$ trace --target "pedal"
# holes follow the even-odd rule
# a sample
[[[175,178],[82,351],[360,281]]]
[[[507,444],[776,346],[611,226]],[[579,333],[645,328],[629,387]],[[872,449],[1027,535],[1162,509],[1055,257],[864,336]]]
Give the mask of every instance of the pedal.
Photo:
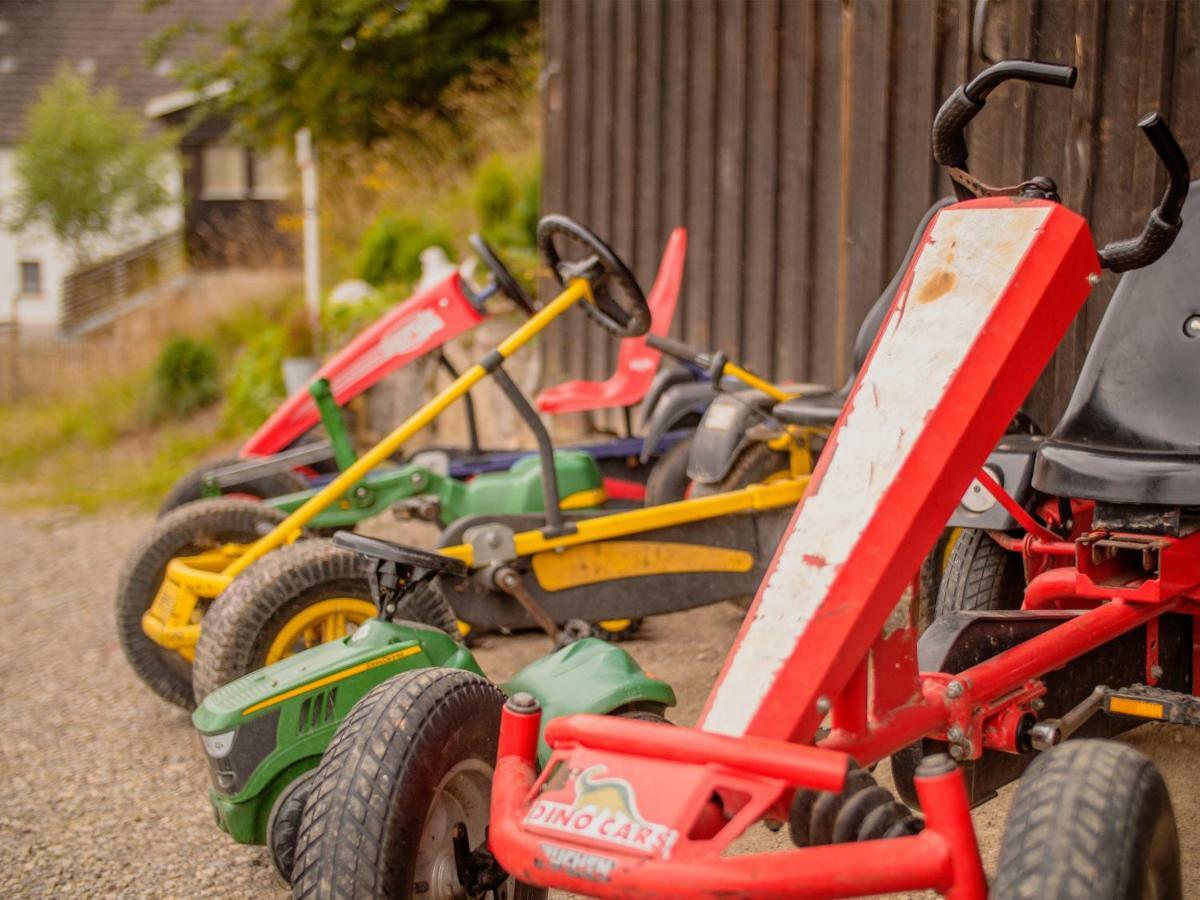
[[[1200,725],[1200,699],[1189,694],[1138,684],[1125,688],[1108,690],[1105,699],[1104,708],[1107,713],[1183,725]]]

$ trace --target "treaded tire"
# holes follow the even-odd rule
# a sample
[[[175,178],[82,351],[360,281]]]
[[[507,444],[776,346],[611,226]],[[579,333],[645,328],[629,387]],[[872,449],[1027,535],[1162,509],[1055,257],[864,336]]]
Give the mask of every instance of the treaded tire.
[[[495,763],[503,694],[485,679],[466,671],[437,668],[404,672],[371,690],[343,721],[324,754],[302,820],[293,872],[293,897],[309,900],[364,900],[413,897],[417,852],[438,785],[459,765],[470,762],[489,772]],[[547,896],[545,891],[518,884],[514,896],[528,900]],[[470,834],[473,847],[483,842],[484,834]],[[443,900],[428,890],[419,896]]]
[[[190,665],[184,657],[153,642],[142,630],[142,616],[151,606],[164,577],[167,564],[174,557],[192,554],[227,543],[250,543],[285,519],[284,515],[258,502],[232,498],[219,498],[185,505],[158,520],[130,552],[119,579],[116,602],[116,626],[120,646],[135,673],[156,693],[170,702],[187,709],[193,708]]]
[[[314,769],[305,773],[287,785],[276,800],[268,819],[266,835],[268,854],[277,873],[284,882],[290,886],[297,839],[303,813],[316,774]]]
[[[954,611],[989,611],[1021,608],[1025,583],[1021,555],[1003,549],[984,530],[964,529],[952,548],[937,596],[936,604],[937,616]]]
[[[997,873],[990,896],[995,900],[1026,898],[1062,898],[1066,900],[1131,900],[1142,897],[1169,900],[1182,898],[1180,853],[1175,819],[1165,783],[1151,761],[1133,748],[1111,741],[1075,739],[1036,758],[1019,783],[1002,840]]]
[[[233,580],[205,617],[195,656],[192,685],[197,704],[214,690],[265,665],[267,652],[283,624],[307,606],[338,596],[372,601],[367,563],[360,555],[335,547],[330,541],[314,539],[279,548],[255,562]],[[454,613],[436,585],[425,583],[406,597],[407,602],[394,618],[416,621],[457,635]]]
[[[677,443],[660,456],[654,463],[647,478],[643,506],[650,507],[683,500],[687,495],[691,481],[686,472],[693,438],[688,436]]]
[[[780,472],[789,470],[789,460],[787,454],[772,450],[765,442],[753,441],[743,449],[725,477],[713,484],[694,483],[690,497],[705,496],[737,490],[761,482]]]
[[[163,499],[157,514],[159,518],[181,506],[204,498],[203,491],[204,482],[209,472],[226,466],[245,461],[237,456],[231,456],[203,463],[182,476],[171,488]],[[309,487],[308,481],[294,471],[283,471],[258,477],[238,487],[236,493],[243,495],[251,495],[264,499],[304,490]]]

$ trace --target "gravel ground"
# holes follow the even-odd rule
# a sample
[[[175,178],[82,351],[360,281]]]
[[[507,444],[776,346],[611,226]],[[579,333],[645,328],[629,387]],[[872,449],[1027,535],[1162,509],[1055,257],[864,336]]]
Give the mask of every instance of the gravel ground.
[[[117,572],[130,545],[151,520],[147,515],[113,513],[83,518],[64,513],[0,512],[0,602],[5,626],[0,637],[0,707],[5,734],[0,739],[0,773],[5,787],[0,804],[0,897],[285,898],[263,851],[234,844],[214,827],[206,801],[207,771],[186,714],[161,702],[141,685],[126,666],[115,639],[111,607]],[[655,619],[629,648],[646,667],[675,684],[681,703],[670,717],[678,723],[694,722],[739,621],[733,608],[720,606]],[[1200,820],[1191,801],[1199,795],[1193,775],[1200,748],[1199,732],[1147,725],[1127,738],[1158,761],[1171,787],[1184,849],[1187,896],[1200,897],[1200,871],[1189,865],[1200,845]],[[544,637],[489,638],[478,654],[483,667],[500,680],[548,650]],[[992,866],[1012,788],[975,813],[986,861]],[[738,844],[746,850],[783,846],[783,840],[758,827]]]

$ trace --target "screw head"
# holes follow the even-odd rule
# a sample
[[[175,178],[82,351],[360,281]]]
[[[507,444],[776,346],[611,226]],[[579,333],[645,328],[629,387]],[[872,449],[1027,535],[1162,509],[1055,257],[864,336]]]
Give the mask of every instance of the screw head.
[[[1150,670],[1150,674],[1156,679],[1161,679],[1164,671],[1161,665],[1153,665]]]
[[[367,494],[367,489],[363,486],[359,486],[355,491],[355,496],[359,498],[365,497]]]
[[[517,713],[531,713],[537,711],[540,707],[538,702],[534,696],[526,692],[517,692],[505,702],[508,708]]]
[[[956,743],[963,741],[965,734],[960,726],[952,726],[947,732],[947,737],[949,741]]]
[[[962,683],[957,680],[952,680],[947,686],[945,693],[949,699],[957,699],[963,695],[964,687]]]
[[[961,744],[956,743],[949,745],[949,755],[955,760],[960,760],[964,758],[966,754],[966,750]]]
[[[1200,338],[1200,315],[1193,315],[1184,321],[1183,329],[1184,334],[1190,338]]]
[[[1045,701],[1040,697],[1034,699],[1031,704],[1032,708],[1037,711],[1042,711],[1045,707]]]
[[[410,482],[415,485],[419,485],[422,483],[423,479],[422,475],[419,473],[413,473],[410,477]]]
[[[1100,281],[1100,276],[1096,273],[1090,273],[1087,277],[1087,281],[1090,286],[1095,287]]]
[[[831,701],[827,696],[821,695],[816,702],[816,708],[818,712],[825,714],[829,712],[831,708]]]

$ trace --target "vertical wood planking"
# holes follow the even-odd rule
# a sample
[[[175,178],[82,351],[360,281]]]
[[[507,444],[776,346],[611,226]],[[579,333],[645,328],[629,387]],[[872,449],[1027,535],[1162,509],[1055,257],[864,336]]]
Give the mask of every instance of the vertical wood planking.
[[[747,17],[749,5],[738,0],[720,0],[718,7],[718,71],[722,74],[717,85],[716,136],[715,246],[713,256],[713,294],[710,320],[712,325],[711,347],[737,358],[742,355],[741,334],[743,285],[742,274],[746,266],[754,264],[746,256],[744,220],[748,212],[746,204],[747,84]]]
[[[688,124],[688,179],[686,216],[691,232],[691,247],[687,300],[684,310],[684,339],[697,348],[710,348],[712,343],[711,311],[714,300],[714,257],[722,251],[717,242],[714,220],[716,184],[715,151],[715,122],[718,52],[717,13],[715,0],[694,0],[686,6],[685,18],[689,33]]]
[[[689,228],[688,267],[673,332],[699,347],[719,346],[774,376],[833,381],[839,352],[847,363],[860,318],[894,271],[921,213],[951,185],[929,156],[928,134],[934,112],[950,89],[985,66],[970,46],[975,0],[849,0],[854,16],[849,73],[851,121],[846,191],[845,278],[838,284],[839,224],[843,214],[841,107],[843,17],[841,0],[546,0],[544,7],[544,206],[576,217],[613,243],[649,288],[667,232],[678,224]],[[1011,84],[996,92],[970,131],[971,166],[987,183],[1010,184],[1039,173],[1056,178],[1067,204],[1089,215],[1099,243],[1127,236],[1139,228],[1163,181],[1155,156],[1133,126],[1139,114],[1155,107],[1167,113],[1190,158],[1200,154],[1200,95],[1189,89],[1200,77],[1200,4],[1127,0],[992,0],[985,44],[1002,55],[1073,62],[1081,68],[1076,91]],[[1049,427],[1064,406],[1115,282],[1107,276],[1028,401],[1029,410]],[[548,368],[596,378],[611,373],[615,349],[580,316],[572,316],[548,339]],[[839,288],[845,297],[842,346],[837,347]]]
[[[742,308],[741,356],[754,371],[768,372],[773,364],[773,348],[776,338],[776,313],[778,298],[774,281],[778,266],[777,239],[778,208],[776,202],[780,179],[779,148],[781,134],[780,121],[780,3],[776,0],[762,0],[748,6],[750,51],[747,72],[746,184],[744,297],[751,298]],[[731,298],[726,303],[736,311],[735,301]]]

